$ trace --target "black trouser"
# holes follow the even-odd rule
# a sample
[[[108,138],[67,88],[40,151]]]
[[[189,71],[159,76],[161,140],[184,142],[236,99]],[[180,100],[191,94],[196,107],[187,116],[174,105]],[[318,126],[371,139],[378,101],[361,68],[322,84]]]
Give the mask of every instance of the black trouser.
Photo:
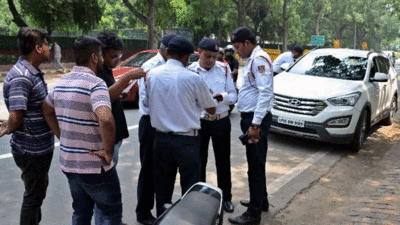
[[[246,145],[246,154],[248,165],[248,178],[250,194],[250,204],[247,211],[254,216],[260,216],[262,211],[262,206],[263,202],[267,198],[266,181],[266,177],[265,168],[267,152],[268,144],[267,138],[269,130],[271,125],[272,117],[270,111],[263,119],[260,125],[261,131],[261,139],[255,144],[250,144]],[[252,123],[254,113],[241,113],[241,128],[243,133],[247,132]]]
[[[206,167],[208,159],[208,148],[210,139],[211,137],[214,151],[217,174],[217,178],[218,186],[223,192],[223,197],[224,201],[231,201],[232,196],[231,193],[231,167],[230,163],[231,147],[231,123],[229,117],[222,118],[224,119],[213,121],[201,120],[200,141],[201,166],[200,181],[206,182]]]
[[[45,156],[34,157],[12,150],[12,152],[16,165],[20,168],[22,172],[21,177],[24,183],[25,189],[23,197],[23,201],[21,209],[20,220],[20,225],[37,225],[41,220],[41,210],[40,208],[46,195],[47,188],[49,183],[49,179],[48,174],[50,168],[53,152],[52,152]]]
[[[186,136],[167,133],[156,132],[154,146],[154,178],[156,194],[156,200],[157,216],[160,216],[164,212],[163,205],[171,202],[173,193],[173,185],[171,186],[175,180],[177,168],[179,169],[180,177],[180,182],[183,195],[191,186],[199,181],[200,168],[199,149],[199,140],[198,136]]]
[[[145,219],[151,216],[151,211],[154,206],[154,198],[155,193],[153,177],[153,150],[155,133],[155,129],[151,125],[150,116],[144,114],[139,121],[139,131],[140,153],[141,169],[139,174],[137,190],[137,197],[138,201],[136,209],[136,213],[137,219]]]

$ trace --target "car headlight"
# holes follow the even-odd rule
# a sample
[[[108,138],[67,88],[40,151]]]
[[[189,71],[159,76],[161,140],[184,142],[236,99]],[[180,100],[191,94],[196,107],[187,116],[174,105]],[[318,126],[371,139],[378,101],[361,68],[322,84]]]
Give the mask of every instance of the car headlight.
[[[346,95],[337,97],[328,99],[328,101],[332,104],[336,106],[354,106],[357,102],[361,95],[361,92],[357,92]]]
[[[346,127],[350,124],[351,118],[351,116],[347,116],[343,117],[335,118],[328,120],[328,122],[326,123],[328,127]]]

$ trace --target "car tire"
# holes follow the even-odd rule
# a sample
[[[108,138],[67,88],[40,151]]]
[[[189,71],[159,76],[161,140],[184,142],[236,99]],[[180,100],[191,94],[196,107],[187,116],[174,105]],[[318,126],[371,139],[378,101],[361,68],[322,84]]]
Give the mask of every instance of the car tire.
[[[382,124],[387,125],[392,125],[394,117],[395,112],[396,114],[397,108],[397,98],[398,97],[394,96],[390,106],[390,109],[389,114],[386,118],[382,120]]]
[[[357,124],[354,137],[351,143],[350,144],[350,149],[354,152],[358,152],[361,148],[363,144],[367,134],[368,126],[368,115],[367,110],[364,110],[361,114]]]

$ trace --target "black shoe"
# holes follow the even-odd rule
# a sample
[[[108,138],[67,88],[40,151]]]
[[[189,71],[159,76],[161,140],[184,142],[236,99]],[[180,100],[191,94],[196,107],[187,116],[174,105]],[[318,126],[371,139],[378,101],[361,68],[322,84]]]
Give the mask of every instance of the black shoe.
[[[268,200],[264,200],[266,201],[263,201],[262,207],[262,211],[267,212],[269,211],[269,204]],[[250,201],[248,200],[240,200],[241,205],[246,206],[244,207],[248,207],[250,203]]]
[[[227,212],[232,213],[234,210],[234,206],[231,201],[224,201],[223,204],[223,209]]]
[[[149,216],[145,218],[143,218],[137,219],[138,222],[144,225],[153,225],[156,220],[151,214],[150,216]]]
[[[246,225],[253,224],[260,224],[261,220],[261,216],[256,217],[251,215],[251,214],[246,211],[240,216],[236,217],[232,217],[228,218],[228,221],[233,224],[248,224]]]

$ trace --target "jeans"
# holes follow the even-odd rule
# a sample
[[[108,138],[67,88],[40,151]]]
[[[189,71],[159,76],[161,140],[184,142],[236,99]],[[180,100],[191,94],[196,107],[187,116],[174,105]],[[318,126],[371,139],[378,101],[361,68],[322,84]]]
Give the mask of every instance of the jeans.
[[[40,208],[46,195],[47,188],[49,183],[49,179],[48,174],[50,168],[53,152],[46,156],[34,157],[12,150],[12,152],[16,165],[20,168],[22,172],[21,177],[24,183],[25,191],[23,197],[23,201],[21,209],[20,220],[20,225],[37,225],[41,220],[41,210]]]
[[[114,152],[112,161],[114,162],[114,166],[115,168],[118,162],[119,156],[119,150],[122,144],[122,140],[118,142],[114,145]],[[96,204],[94,207],[95,224],[97,225],[101,225],[102,224],[100,218],[101,213],[98,208]]]
[[[73,201],[72,206],[73,208],[72,225],[84,225],[91,224],[94,206],[96,205],[100,224],[105,225],[121,225],[122,221],[122,205],[120,184],[117,172],[115,167],[106,172],[102,169],[101,174],[87,174],[65,173],[68,179],[71,193]]]
[[[114,151],[112,161],[113,161],[115,166],[117,165],[119,158],[119,150],[122,144],[122,140],[120,141],[116,143],[115,143],[114,147]]]
[[[248,164],[248,177],[250,196],[250,204],[247,210],[250,214],[257,217],[261,215],[263,202],[267,198],[266,181],[266,176],[265,169],[267,153],[268,143],[267,137],[271,125],[272,119],[271,113],[268,113],[263,119],[260,125],[261,132],[260,135],[260,140],[255,144],[246,144],[246,156]],[[253,117],[250,113],[241,113],[241,128],[243,133],[247,132],[252,123]]]

